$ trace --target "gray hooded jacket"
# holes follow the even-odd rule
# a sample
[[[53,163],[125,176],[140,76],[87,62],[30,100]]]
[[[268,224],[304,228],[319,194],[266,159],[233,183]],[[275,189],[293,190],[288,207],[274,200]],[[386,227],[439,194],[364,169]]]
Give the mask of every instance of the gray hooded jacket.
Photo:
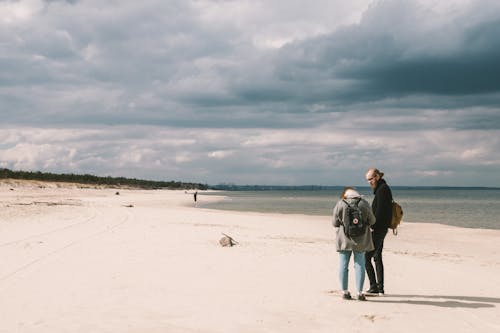
[[[339,200],[333,210],[333,225],[336,229],[336,243],[337,251],[351,251],[349,250],[360,252],[372,251],[374,249],[371,232],[369,227],[366,228],[365,234],[358,237],[354,237],[351,239],[346,236],[344,230],[342,223],[347,217],[347,205],[343,200]],[[369,203],[364,199],[362,197],[358,205],[361,210],[363,215],[367,217],[368,223],[371,227],[376,221]],[[345,200],[350,204],[354,204],[357,199],[361,197],[356,191],[350,190],[346,194]]]

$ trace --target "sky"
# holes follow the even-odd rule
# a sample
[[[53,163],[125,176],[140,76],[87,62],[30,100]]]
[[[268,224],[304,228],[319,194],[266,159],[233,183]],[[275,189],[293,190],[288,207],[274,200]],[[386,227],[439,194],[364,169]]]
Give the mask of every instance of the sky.
[[[382,170],[389,184],[415,186],[500,186],[500,0],[350,0],[119,0],[0,0],[0,168],[19,170],[132,177],[142,179],[242,185],[367,185],[364,172],[372,166]]]

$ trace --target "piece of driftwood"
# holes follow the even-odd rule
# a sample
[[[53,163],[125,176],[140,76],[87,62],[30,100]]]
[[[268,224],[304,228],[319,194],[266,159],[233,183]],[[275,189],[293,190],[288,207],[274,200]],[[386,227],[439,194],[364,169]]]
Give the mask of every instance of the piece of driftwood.
[[[231,247],[235,245],[240,244],[236,241],[230,236],[226,234],[222,233],[223,237],[219,240],[220,245],[224,247]]]

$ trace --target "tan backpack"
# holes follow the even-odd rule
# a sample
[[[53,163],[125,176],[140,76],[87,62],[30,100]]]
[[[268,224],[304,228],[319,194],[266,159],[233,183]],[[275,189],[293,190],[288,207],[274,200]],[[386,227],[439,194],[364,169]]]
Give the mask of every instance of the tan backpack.
[[[400,224],[402,220],[403,215],[403,211],[402,208],[397,202],[393,201],[392,204],[392,218],[390,223],[389,228],[393,230],[393,235],[397,235],[398,232],[397,229]]]

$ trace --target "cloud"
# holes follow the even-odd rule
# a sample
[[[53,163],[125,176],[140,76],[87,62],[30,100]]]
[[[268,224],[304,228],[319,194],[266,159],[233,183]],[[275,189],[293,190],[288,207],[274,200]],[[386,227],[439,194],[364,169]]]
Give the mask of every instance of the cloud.
[[[456,185],[456,180],[475,169],[490,177],[481,185],[487,185],[496,180],[497,168],[500,161],[500,139],[492,138],[489,132],[433,129],[406,131],[399,133],[385,131],[366,131],[349,127],[341,128],[334,124],[326,124],[310,129],[206,129],[202,130],[192,129],[167,128],[162,126],[107,126],[91,129],[81,128],[19,128],[1,131],[0,167],[58,172],[91,173],[103,176],[125,176],[160,180],[168,178],[213,184],[227,182],[250,184],[310,184],[355,185],[363,184],[363,175],[366,169],[375,164],[386,172],[388,179],[397,184],[414,185],[433,185],[437,179],[441,185]],[[460,184],[477,185],[477,179],[465,178]]]
[[[188,181],[249,183],[314,184],[357,184],[368,166],[379,166],[399,184],[500,184],[500,180],[493,170],[499,166],[500,94],[500,39],[500,5],[495,1],[450,0],[437,3],[429,0],[343,1],[317,1],[305,7],[303,1],[245,1],[173,0],[123,1],[113,5],[96,0],[62,1],[21,0],[0,2],[0,113],[2,117],[0,159],[3,167],[163,179],[170,177]]]
[[[361,103],[391,104],[404,108],[409,104],[415,107],[470,107],[498,105],[500,43],[496,37],[500,24],[496,2],[482,1],[480,5],[459,3],[452,15],[444,15],[444,5],[439,11],[422,2],[398,1],[379,1],[362,11],[367,2],[355,2],[349,6],[339,2],[326,2],[304,11],[300,2],[271,2],[216,1],[122,2],[119,7],[95,6],[94,1],[64,2],[21,1],[8,3],[10,7],[23,8],[31,19],[4,24],[3,45],[5,70],[2,74],[2,83],[16,91],[3,91],[5,109],[36,110],[38,114],[47,112],[61,122],[74,123],[83,119],[98,124],[120,118],[119,122],[150,124],[160,122],[171,125],[193,123],[207,115],[224,120],[229,112],[234,125],[247,126],[249,120],[259,127],[264,125],[268,110],[286,114],[308,113],[312,109],[328,112],[352,108]],[[40,118],[19,117],[19,113],[8,114],[10,121],[40,123]],[[273,41],[286,40],[278,46],[262,47],[255,40]],[[454,105],[449,99],[461,99]]]
[[[500,64],[498,60],[500,53],[500,41],[495,37],[500,29],[500,15],[485,14],[484,20],[469,15],[479,8],[475,6],[466,6],[457,14],[448,18],[427,8],[408,1],[384,1],[368,9],[359,23],[337,30],[330,34],[285,46],[280,51],[277,77],[303,90],[316,92],[316,99],[335,105],[351,104],[361,101],[382,101],[388,98],[403,99],[415,95],[429,95],[438,106],[444,102],[440,99],[468,95],[470,105],[482,106],[482,94],[495,94],[494,99],[498,106],[498,93],[500,89]],[[480,13],[498,13],[499,5],[492,2],[484,2]],[[302,100],[307,103],[312,94],[308,94]]]

